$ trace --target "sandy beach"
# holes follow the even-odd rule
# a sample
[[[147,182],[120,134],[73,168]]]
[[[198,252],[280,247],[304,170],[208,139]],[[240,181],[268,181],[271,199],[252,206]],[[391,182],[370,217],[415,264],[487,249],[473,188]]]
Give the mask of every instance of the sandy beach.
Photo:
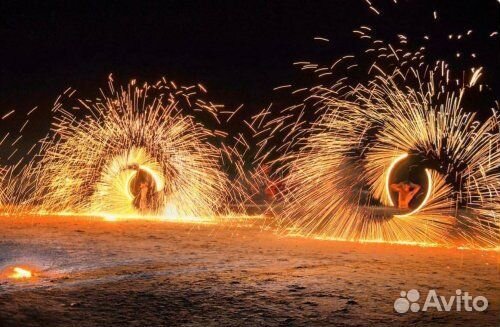
[[[0,223],[0,326],[312,326],[472,326],[498,326],[500,321],[500,257],[498,252],[381,244],[365,244],[282,237],[255,224],[251,227],[239,227],[234,224],[194,224],[132,220],[113,222],[78,217],[27,217],[14,219],[2,217]],[[424,312],[395,313],[394,301],[400,297],[400,292],[416,288],[423,296],[432,289],[445,296],[455,295],[456,288],[489,299],[489,308],[483,312],[438,312],[434,309]],[[7,278],[8,271],[15,265],[33,270],[35,276],[28,280],[14,280]]]

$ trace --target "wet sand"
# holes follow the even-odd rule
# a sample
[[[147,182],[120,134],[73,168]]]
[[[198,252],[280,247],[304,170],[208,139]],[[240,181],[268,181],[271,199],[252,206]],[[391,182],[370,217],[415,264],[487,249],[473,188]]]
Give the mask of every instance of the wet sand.
[[[0,216],[0,326],[259,326],[500,326],[500,258],[498,252],[479,251],[382,244],[365,244],[279,237],[270,231],[257,227],[246,227],[143,221],[110,222],[72,217],[28,217],[15,220]],[[424,297],[431,288],[446,296],[454,295],[456,289],[487,297],[490,305],[485,312],[440,312],[434,311],[399,314],[392,307],[401,290],[417,289]],[[30,267],[37,275],[29,281],[15,281],[6,278],[5,271],[14,266]]]

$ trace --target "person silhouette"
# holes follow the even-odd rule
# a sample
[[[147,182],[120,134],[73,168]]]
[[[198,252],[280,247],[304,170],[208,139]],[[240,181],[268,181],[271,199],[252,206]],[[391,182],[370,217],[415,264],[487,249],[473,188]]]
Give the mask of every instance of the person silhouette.
[[[143,213],[147,211],[148,209],[148,194],[149,188],[147,184],[148,183],[143,182],[140,184],[139,203],[139,210]]]
[[[391,190],[398,192],[398,209],[409,209],[409,204],[416,194],[420,191],[421,187],[420,185],[409,182],[401,182],[399,183],[391,184]]]

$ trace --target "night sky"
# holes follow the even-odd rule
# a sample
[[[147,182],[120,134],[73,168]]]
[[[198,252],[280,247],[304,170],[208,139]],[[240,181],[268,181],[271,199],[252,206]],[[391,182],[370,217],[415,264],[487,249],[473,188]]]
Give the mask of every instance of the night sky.
[[[97,97],[98,88],[106,86],[109,73],[124,85],[131,78],[153,82],[164,76],[184,85],[201,83],[209,89],[208,98],[232,109],[244,103],[247,116],[255,113],[272,102],[281,103],[273,88],[279,85],[300,83],[305,76],[291,64],[299,59],[329,64],[344,55],[363,51],[366,47],[353,35],[352,30],[362,25],[371,26],[380,38],[395,40],[398,33],[406,34],[415,49],[423,44],[423,34],[431,35],[427,52],[429,60],[446,59],[458,70],[482,66],[487,70],[482,80],[491,88],[484,96],[498,99],[500,89],[497,74],[499,70],[499,38],[488,35],[498,29],[499,4],[497,0],[465,1],[401,1],[396,5],[390,0],[371,0],[382,13],[376,16],[364,0],[328,0],[322,1],[165,1],[149,4],[141,2],[103,1],[97,5],[75,5],[72,0],[62,4],[3,1],[0,7],[0,113],[16,108],[18,119],[23,119],[22,113],[39,106],[24,142],[37,139],[48,131],[52,102],[69,86],[75,87],[83,98]],[[469,29],[473,30],[472,36],[460,40],[448,41],[448,34],[464,34]],[[489,102],[480,106],[481,115],[488,115]],[[323,43],[312,40],[316,36],[327,37],[331,42]],[[438,22],[433,19],[433,10],[438,12]],[[462,53],[461,59],[453,57],[458,50]],[[476,60],[470,57],[471,52],[477,54]]]

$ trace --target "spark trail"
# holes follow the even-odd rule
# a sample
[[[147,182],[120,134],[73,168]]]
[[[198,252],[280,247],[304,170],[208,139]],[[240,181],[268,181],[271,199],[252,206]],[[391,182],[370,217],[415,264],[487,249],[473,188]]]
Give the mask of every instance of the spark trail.
[[[279,221],[282,233],[320,238],[369,242],[390,242],[431,246],[444,245],[485,248],[498,248],[500,240],[500,127],[497,107],[487,119],[478,119],[474,112],[463,109],[463,100],[469,92],[483,91],[484,86],[481,82],[482,68],[475,67],[456,79],[447,62],[441,60],[429,65],[425,62],[425,46],[412,50],[405,35],[398,34],[399,45],[389,43],[375,37],[371,27],[362,26],[353,32],[369,46],[363,54],[345,56],[326,66],[305,61],[295,63],[304,71],[311,71],[322,84],[297,88],[291,91],[292,96],[301,96],[303,100],[279,111],[277,116],[269,106],[250,121],[260,148],[255,159],[257,175],[267,184],[279,182],[283,186],[270,208]],[[396,201],[389,185],[401,177],[401,170],[411,169],[413,177],[421,174],[423,188],[418,200],[405,212],[394,207]],[[262,166],[272,166],[272,175],[258,174]],[[292,89],[290,84],[275,89]]]
[[[148,216],[171,219],[194,219],[228,213],[235,202],[234,198],[241,195],[238,184],[230,181],[229,173],[223,168],[229,163],[239,165],[238,152],[224,143],[226,134],[218,130],[213,130],[202,124],[203,119],[214,125],[220,124],[220,106],[206,102],[199,97],[199,93],[206,90],[201,86],[178,86],[173,82],[163,79],[152,85],[146,84],[139,86],[133,80],[124,88],[116,89],[111,77],[108,91],[101,91],[101,96],[93,100],[74,99],[75,90],[68,89],[53,109],[55,117],[51,135],[41,142],[40,157],[32,171],[37,184],[32,202],[39,212],[60,213],[93,214],[108,217]],[[145,187],[144,196],[140,194]]]

